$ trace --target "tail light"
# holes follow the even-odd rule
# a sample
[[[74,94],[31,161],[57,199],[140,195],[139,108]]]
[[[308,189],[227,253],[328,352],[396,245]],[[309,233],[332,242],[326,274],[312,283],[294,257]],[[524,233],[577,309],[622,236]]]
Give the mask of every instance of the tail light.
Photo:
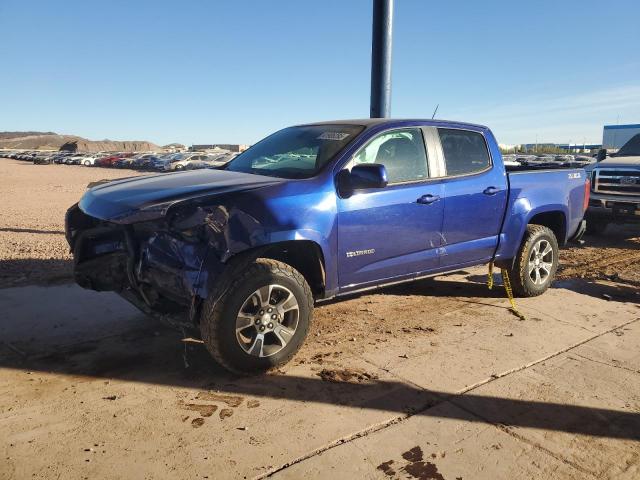
[[[583,211],[586,211],[588,207],[590,198],[591,184],[589,177],[587,177],[584,187],[584,196],[583,207]]]

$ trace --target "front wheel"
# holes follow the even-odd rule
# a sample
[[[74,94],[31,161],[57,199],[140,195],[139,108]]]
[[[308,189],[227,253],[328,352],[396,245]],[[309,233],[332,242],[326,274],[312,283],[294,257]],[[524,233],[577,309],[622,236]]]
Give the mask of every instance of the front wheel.
[[[509,271],[509,275],[515,295],[526,297],[531,297],[540,295],[548,289],[555,275],[558,265],[559,250],[557,240],[552,230],[547,227],[539,225],[528,225],[517,257],[512,267]]]
[[[289,361],[302,345],[307,335],[312,316],[313,298],[310,288],[303,276],[291,266],[275,260],[259,258],[239,268],[235,268],[219,279],[220,289],[224,292],[216,302],[217,295],[212,295],[205,303],[200,320],[202,338],[208,350],[217,362],[230,371],[242,374],[260,373]]]

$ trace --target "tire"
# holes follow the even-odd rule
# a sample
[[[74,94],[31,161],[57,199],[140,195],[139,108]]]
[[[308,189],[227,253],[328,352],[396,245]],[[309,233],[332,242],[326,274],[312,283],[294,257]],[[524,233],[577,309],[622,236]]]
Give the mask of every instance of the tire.
[[[301,347],[307,335],[313,313],[313,297],[310,287],[302,275],[292,267],[282,262],[261,258],[253,258],[228,269],[217,282],[217,288],[204,303],[200,320],[202,338],[208,351],[219,364],[229,371],[240,374],[252,374],[261,373],[288,362]],[[292,308],[295,299],[297,311]]]
[[[540,295],[548,289],[554,278],[558,265],[558,256],[559,250],[557,240],[552,230],[544,226],[538,225],[528,225],[524,237],[513,266],[508,271],[512,287],[515,295],[523,297],[532,297]]]
[[[84,165],[88,167],[88,166],[92,166],[91,165],[90,161],[86,160],[84,163]]]
[[[587,219],[586,230],[585,234],[594,236],[603,234],[606,229],[608,225],[608,222],[599,219],[595,219],[591,218],[592,219]]]

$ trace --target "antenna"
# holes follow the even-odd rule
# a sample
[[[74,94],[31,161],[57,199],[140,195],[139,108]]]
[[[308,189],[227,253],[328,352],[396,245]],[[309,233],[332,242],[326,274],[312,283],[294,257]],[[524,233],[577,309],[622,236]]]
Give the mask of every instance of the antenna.
[[[438,110],[439,106],[439,105],[438,103],[435,109],[431,118],[431,119],[435,119],[434,118]]]

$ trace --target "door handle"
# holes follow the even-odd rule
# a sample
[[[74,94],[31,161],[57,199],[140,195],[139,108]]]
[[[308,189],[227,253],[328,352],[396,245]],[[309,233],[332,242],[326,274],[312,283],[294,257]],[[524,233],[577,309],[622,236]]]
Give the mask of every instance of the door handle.
[[[431,204],[440,200],[440,196],[438,195],[426,194],[417,199],[417,203],[426,205]]]
[[[489,187],[488,187],[482,192],[486,195],[494,195],[498,193],[501,190],[495,187],[491,186]]]

